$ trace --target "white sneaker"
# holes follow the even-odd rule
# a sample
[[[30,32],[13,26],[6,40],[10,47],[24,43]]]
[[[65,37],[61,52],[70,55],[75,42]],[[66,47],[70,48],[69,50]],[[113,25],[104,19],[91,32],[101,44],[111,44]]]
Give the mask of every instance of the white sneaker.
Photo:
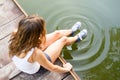
[[[83,29],[82,31],[77,34],[78,38],[76,41],[77,42],[78,42],[86,38],[87,34],[87,29]]]
[[[71,30],[72,28],[72,32],[74,32],[78,30],[78,28],[79,30],[81,26],[81,22],[77,22],[72,26]]]

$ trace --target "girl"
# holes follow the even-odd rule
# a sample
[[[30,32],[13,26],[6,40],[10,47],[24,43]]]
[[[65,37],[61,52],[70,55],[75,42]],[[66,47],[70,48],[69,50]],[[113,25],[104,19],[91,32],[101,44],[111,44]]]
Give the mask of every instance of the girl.
[[[83,39],[87,36],[87,30],[85,29],[83,30],[75,36],[73,37],[66,37],[73,34],[74,34],[74,32],[80,28],[81,24],[80,22],[77,22],[71,29],[67,30],[58,30],[50,34],[47,34],[46,36],[46,25],[44,19],[36,15],[31,15],[33,16],[29,16],[23,19],[19,22],[18,29],[11,37],[9,47],[9,54],[12,58],[13,61],[18,69],[26,73],[31,74],[37,73],[40,69],[41,66],[50,71],[60,72],[63,73],[68,72],[71,70],[72,66],[70,63],[67,63],[62,66],[64,67],[59,66],[54,64],[55,61],[59,56],[63,47],[66,45],[69,45],[75,42],[81,41]]]

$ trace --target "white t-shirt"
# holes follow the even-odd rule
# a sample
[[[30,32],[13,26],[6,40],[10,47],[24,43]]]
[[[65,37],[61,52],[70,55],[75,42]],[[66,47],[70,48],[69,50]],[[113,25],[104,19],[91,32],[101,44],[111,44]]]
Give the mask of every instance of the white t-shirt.
[[[40,67],[40,64],[37,62],[32,63],[28,62],[29,57],[31,56],[34,50],[34,48],[32,48],[27,54],[24,58],[21,58],[23,59],[16,57],[18,56],[13,56],[13,58],[12,59],[17,68],[22,71],[29,74],[33,74],[39,71]]]

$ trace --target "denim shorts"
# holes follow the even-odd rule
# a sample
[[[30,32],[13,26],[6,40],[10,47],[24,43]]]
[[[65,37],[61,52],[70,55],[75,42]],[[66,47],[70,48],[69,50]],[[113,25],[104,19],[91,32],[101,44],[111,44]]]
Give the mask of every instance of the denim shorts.
[[[47,59],[51,62],[52,62],[52,61],[49,55],[45,53],[44,53]]]
[[[40,74],[42,71],[42,73],[48,71],[43,67],[41,66],[37,73]],[[45,53],[44,53],[47,59],[51,62],[53,61],[51,59],[50,56]]]

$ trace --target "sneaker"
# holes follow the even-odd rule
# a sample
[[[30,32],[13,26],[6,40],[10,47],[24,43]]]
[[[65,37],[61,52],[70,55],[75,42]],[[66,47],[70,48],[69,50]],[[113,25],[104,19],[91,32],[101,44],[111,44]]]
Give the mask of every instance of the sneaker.
[[[78,38],[76,41],[77,42],[78,42],[86,38],[87,34],[87,29],[83,29],[82,31],[77,34]]]
[[[79,30],[81,26],[81,22],[77,22],[72,26],[71,30],[72,28],[72,32],[74,32],[78,30],[78,28]]]

